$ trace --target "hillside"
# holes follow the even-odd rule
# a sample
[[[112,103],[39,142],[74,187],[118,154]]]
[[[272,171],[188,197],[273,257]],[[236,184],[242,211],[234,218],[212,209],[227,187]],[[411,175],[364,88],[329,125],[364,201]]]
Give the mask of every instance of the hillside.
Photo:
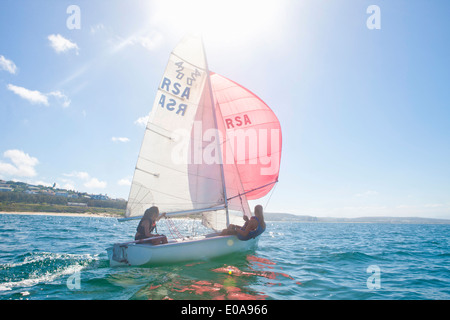
[[[109,213],[117,215],[123,215],[126,207],[126,201],[122,199],[111,199],[106,195],[88,194],[84,192],[80,192],[52,187],[39,185],[33,185],[22,182],[0,180],[0,211],[9,212],[49,212],[72,213]]]
[[[318,217],[303,215],[297,215],[286,213],[272,213],[266,212],[265,217],[266,221],[282,221],[311,222],[334,223],[392,223],[415,224],[450,224],[450,219],[435,219],[431,218],[409,217],[369,217],[347,218],[322,217]]]

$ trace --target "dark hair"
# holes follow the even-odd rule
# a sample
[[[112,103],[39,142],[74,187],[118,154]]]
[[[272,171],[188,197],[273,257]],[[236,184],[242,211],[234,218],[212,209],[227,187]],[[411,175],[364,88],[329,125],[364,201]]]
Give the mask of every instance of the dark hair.
[[[159,210],[158,207],[154,206],[153,206],[149,208],[145,211],[144,216],[144,218],[152,218],[155,214],[157,215],[159,214]]]
[[[263,214],[263,207],[260,205],[256,205],[255,208],[255,216],[258,215],[260,219],[264,219]]]

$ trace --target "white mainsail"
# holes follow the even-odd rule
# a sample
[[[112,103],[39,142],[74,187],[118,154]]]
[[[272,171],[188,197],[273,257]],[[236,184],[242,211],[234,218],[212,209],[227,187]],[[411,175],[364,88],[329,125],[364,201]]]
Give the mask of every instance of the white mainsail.
[[[221,157],[221,140],[218,135],[218,125],[216,119],[208,68],[201,38],[196,36],[188,35],[180,42],[171,54],[159,87],[146,128],[136,166],[129,196],[126,214],[126,218],[142,216],[148,207],[157,206],[160,212],[174,213],[183,212],[199,212],[213,210],[213,215],[206,212],[204,221],[207,226],[217,230],[225,227],[230,221],[227,217],[227,191],[229,187],[231,196],[244,191],[235,189],[240,183],[238,173],[228,182],[224,182],[224,168]],[[250,214],[247,201],[244,194],[236,203],[237,198],[232,199],[230,208]],[[231,167],[227,166],[225,170],[235,170]],[[242,212],[239,218],[242,224]]]

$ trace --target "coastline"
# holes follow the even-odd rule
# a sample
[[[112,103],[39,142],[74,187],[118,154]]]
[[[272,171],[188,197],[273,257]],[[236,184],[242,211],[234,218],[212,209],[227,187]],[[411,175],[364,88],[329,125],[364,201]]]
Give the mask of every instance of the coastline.
[[[60,216],[81,217],[96,217],[107,218],[105,217],[112,218],[118,218],[122,217],[121,215],[104,213],[69,213],[47,212],[18,212],[10,211],[12,212],[4,211],[0,211],[0,214],[24,215],[34,215],[39,216],[37,215],[56,216]]]

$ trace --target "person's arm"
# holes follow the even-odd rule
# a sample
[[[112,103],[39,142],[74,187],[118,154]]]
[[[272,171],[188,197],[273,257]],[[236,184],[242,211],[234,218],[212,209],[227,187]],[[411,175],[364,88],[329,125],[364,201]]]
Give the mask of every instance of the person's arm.
[[[163,213],[156,218],[155,222],[159,221],[160,219],[166,215],[166,212]]]
[[[248,235],[250,231],[251,231],[257,228],[258,221],[257,223],[257,221],[252,219],[253,220],[249,220],[246,224],[245,228],[243,228],[243,230],[239,228],[236,228],[236,232],[242,236],[244,236],[244,237]]]

